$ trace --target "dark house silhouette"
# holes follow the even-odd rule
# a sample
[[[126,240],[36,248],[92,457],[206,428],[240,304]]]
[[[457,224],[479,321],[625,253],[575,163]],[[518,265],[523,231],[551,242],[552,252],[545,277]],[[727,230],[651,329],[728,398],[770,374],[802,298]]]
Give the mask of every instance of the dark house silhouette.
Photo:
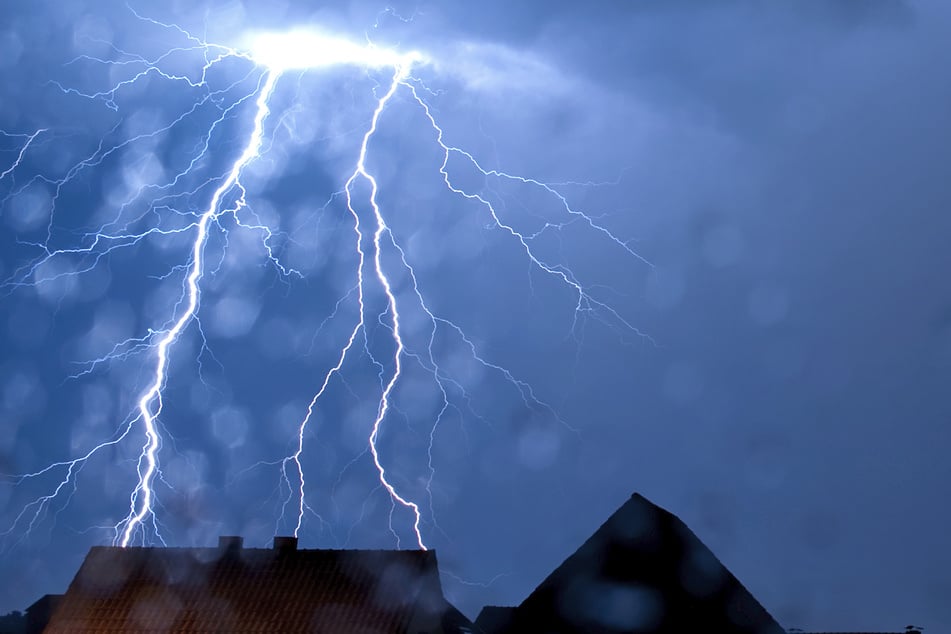
[[[635,493],[583,545],[548,576],[519,606],[512,608],[486,607],[475,622],[487,634],[509,634],[519,632],[554,633],[620,633],[649,632],[679,634],[694,632],[753,634],[784,634],[784,630],[682,521]]]
[[[44,631],[45,626],[49,621],[53,611],[55,610],[62,598],[62,595],[48,594],[42,597],[26,609],[25,620],[25,634],[38,634]]]
[[[16,611],[0,616],[0,634],[40,634],[48,623],[52,612],[61,600],[62,595],[46,594],[22,612]]]
[[[788,634],[923,634],[922,630],[918,629],[914,626],[908,626],[906,629],[900,632],[805,632],[799,629],[794,629],[788,630]]]
[[[486,606],[479,615],[475,623],[484,634],[588,634],[786,634],[784,630],[685,524],[675,516],[635,493],[600,528],[557,568],[517,607]],[[922,634],[919,629],[909,625],[902,634]],[[877,634],[853,632],[837,634]]]
[[[44,632],[78,634],[97,632],[225,632],[237,634],[255,632],[358,634],[462,633],[475,631],[473,624],[444,599],[434,552],[426,551],[298,550],[296,538],[275,537],[273,549],[242,548],[242,538],[222,537],[217,548],[144,548],[92,547],[52,615]]]
[[[771,616],[682,521],[636,493],[559,566],[517,607],[485,606],[474,625],[444,598],[433,551],[298,550],[296,538],[275,537],[273,549],[245,549],[240,537],[221,537],[218,548],[92,548],[64,596],[47,595],[22,614],[10,614],[0,622],[1,631],[85,634],[108,632],[188,633],[195,632],[250,632],[352,634],[637,634],[787,634]],[[913,625],[903,634],[922,634]]]

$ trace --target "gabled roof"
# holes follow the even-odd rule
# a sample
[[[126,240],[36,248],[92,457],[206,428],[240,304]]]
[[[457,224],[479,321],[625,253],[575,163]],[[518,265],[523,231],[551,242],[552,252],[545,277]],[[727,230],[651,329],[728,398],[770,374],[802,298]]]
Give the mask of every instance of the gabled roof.
[[[433,551],[297,550],[293,548],[245,549],[223,540],[220,548],[142,548],[92,547],[52,618],[46,632],[75,634],[111,632],[276,632],[293,633],[302,632],[351,633],[460,632],[469,622],[443,598]]]
[[[25,620],[25,634],[37,634],[43,631],[51,616],[61,601],[63,595],[53,594],[46,594],[36,601],[26,609]]]
[[[487,632],[594,632],[609,633],[632,632],[706,632],[754,634],[785,634],[782,628],[682,521],[635,493],[574,553],[557,568],[512,613],[490,612],[482,614],[476,623]],[[496,617],[504,621],[508,616],[508,624],[494,627]]]
[[[515,618],[516,607],[496,606],[484,606],[477,616],[475,623],[478,628],[487,633],[506,632],[513,622]]]

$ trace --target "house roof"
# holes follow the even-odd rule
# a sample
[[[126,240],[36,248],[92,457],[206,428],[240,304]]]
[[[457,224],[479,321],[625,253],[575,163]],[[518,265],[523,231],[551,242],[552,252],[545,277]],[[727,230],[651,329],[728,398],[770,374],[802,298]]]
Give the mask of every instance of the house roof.
[[[616,633],[623,632],[666,632],[711,631],[750,634],[785,634],[782,628],[683,522],[638,494],[634,494],[583,544],[559,566],[511,613],[487,612],[476,621],[486,632],[521,632],[531,625],[539,631]]]
[[[443,598],[434,552],[424,551],[298,550],[284,542],[273,549],[245,549],[224,539],[218,548],[144,548],[92,547],[50,621],[45,632],[81,634],[96,632],[279,632],[292,633],[303,632],[350,633],[459,632],[472,625]]]
[[[475,623],[478,628],[488,633],[503,632],[509,628],[514,620],[517,608],[504,606],[484,606],[477,616]]]

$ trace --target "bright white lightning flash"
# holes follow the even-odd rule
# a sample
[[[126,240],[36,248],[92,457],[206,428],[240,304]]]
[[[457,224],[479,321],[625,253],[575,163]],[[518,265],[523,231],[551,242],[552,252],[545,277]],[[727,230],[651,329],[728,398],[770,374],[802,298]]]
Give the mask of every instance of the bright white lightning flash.
[[[207,204],[191,223],[170,229],[158,224],[143,230],[113,230],[118,220],[87,235],[87,244],[57,249],[49,243],[58,191],[81,171],[101,164],[109,155],[142,138],[163,133],[190,114],[190,110],[163,129],[134,137],[112,147],[103,144],[60,179],[47,180],[56,186],[47,242],[38,245],[43,255],[14,273],[3,286],[8,291],[53,280],[64,275],[79,275],[98,267],[106,255],[154,236],[193,232],[188,258],[176,268],[185,272],[182,294],[165,324],[140,337],[118,342],[108,355],[90,362],[83,374],[94,371],[101,364],[147,350],[155,354],[148,385],[137,401],[137,410],[121,423],[115,436],[72,460],[58,462],[15,478],[19,483],[64,467],[65,475],[53,491],[28,504],[5,533],[11,532],[28,516],[30,529],[55,497],[72,483],[87,460],[100,450],[123,441],[140,425],[145,439],[137,463],[138,480],[131,492],[128,516],[114,526],[117,546],[147,540],[146,527],[150,525],[159,541],[155,486],[163,443],[159,425],[171,351],[187,328],[198,320],[206,262],[205,249],[213,227],[224,231],[218,220],[229,213],[239,227],[260,232],[271,262],[285,275],[290,272],[270,249],[271,230],[265,224],[245,222],[238,217],[247,204],[241,176],[247,166],[262,156],[271,99],[282,76],[292,71],[313,72],[337,66],[393,70],[384,94],[376,96],[376,105],[359,147],[355,164],[342,190],[352,219],[357,259],[355,292],[360,311],[333,366],[324,373],[297,429],[294,452],[269,464],[279,464],[284,485],[297,502],[295,537],[301,531],[308,506],[304,471],[305,433],[333,378],[341,373],[363,332],[365,352],[371,359],[365,333],[371,317],[387,325],[392,341],[391,373],[385,378],[380,364],[381,389],[367,445],[381,485],[394,503],[410,511],[416,544],[425,550],[421,504],[400,493],[390,479],[377,445],[384,422],[393,407],[392,398],[410,355],[429,371],[443,398],[430,435],[430,484],[432,480],[432,442],[437,426],[450,406],[449,385],[466,391],[440,368],[433,354],[433,342],[438,328],[446,329],[460,340],[476,362],[497,373],[517,389],[525,403],[555,412],[508,369],[484,359],[460,326],[430,311],[405,252],[391,231],[378,201],[379,185],[366,163],[369,147],[387,107],[400,91],[421,108],[432,129],[428,131],[445,157],[439,170],[447,190],[486,209],[493,224],[515,240],[532,266],[570,288],[576,298],[575,319],[584,314],[601,315],[636,333],[637,329],[609,305],[595,297],[566,265],[548,261],[533,250],[532,240],[547,229],[560,230],[570,222],[548,222],[543,230],[525,234],[504,219],[487,198],[453,183],[448,166],[451,155],[466,161],[485,176],[509,180],[540,189],[557,200],[572,223],[579,219],[637,260],[644,259],[590,216],[571,207],[563,195],[542,181],[482,168],[471,153],[445,143],[445,135],[412,76],[414,66],[426,60],[419,52],[406,53],[305,30],[251,34],[240,49],[209,44],[173,25],[147,21],[185,36],[189,45],[173,51],[203,50],[206,62],[198,82],[162,70],[160,62],[126,54],[124,63],[140,65],[141,71],[107,91],[86,94],[69,88],[63,91],[101,100],[115,109],[120,89],[151,73],[171,81],[185,81],[191,88],[205,86],[208,70],[225,60],[248,60],[261,72],[253,93],[236,100],[214,121],[187,168],[165,184],[144,185],[134,197],[157,191],[151,210],[170,209],[177,199],[168,192],[208,153],[212,133],[240,104],[253,98],[253,121],[237,157],[220,176]],[[411,281],[417,303],[431,324],[427,356],[409,352],[401,328],[401,307],[382,257],[384,248],[393,248]],[[86,258],[77,270],[43,278],[43,265],[65,255]],[[366,292],[369,284],[385,296],[387,309],[376,316],[367,315]],[[0,173],[0,180],[14,173],[34,140],[46,130],[40,129],[24,138],[15,162]],[[358,207],[368,204],[374,226],[364,232]],[[369,187],[369,198],[358,202],[354,189],[360,183]],[[193,107],[220,96],[226,91],[213,91]],[[367,262],[373,268],[372,280],[363,275]]]
[[[423,60],[422,55],[417,52],[402,53],[368,44],[362,46],[344,38],[323,34],[313,30],[296,29],[284,32],[264,32],[249,36],[248,55],[256,62],[278,73],[290,70],[310,70],[343,65],[375,69],[384,68],[404,68],[408,70],[413,63]]]
[[[273,91],[278,75],[274,73],[266,73],[256,103],[256,111],[253,128],[246,146],[231,168],[223,182],[214,192],[207,210],[201,215],[194,240],[186,283],[186,307],[173,325],[157,342],[155,371],[152,383],[138,402],[138,411],[145,428],[147,440],[141,455],[138,468],[139,482],[132,494],[130,515],[124,520],[119,545],[128,546],[138,526],[154,511],[152,503],[153,492],[152,483],[157,467],[157,453],[161,444],[155,421],[162,409],[162,389],[166,381],[169,348],[193,318],[198,310],[200,293],[199,284],[203,271],[203,256],[210,223],[219,215],[233,210],[221,209],[222,199],[236,185],[240,187],[239,177],[242,170],[251,160],[259,156],[263,135],[264,121],[268,114],[268,101]]]

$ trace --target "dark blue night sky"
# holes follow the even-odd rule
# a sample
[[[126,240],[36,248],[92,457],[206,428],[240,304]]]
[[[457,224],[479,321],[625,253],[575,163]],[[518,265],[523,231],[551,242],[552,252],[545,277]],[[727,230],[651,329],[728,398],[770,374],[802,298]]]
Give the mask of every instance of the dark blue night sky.
[[[750,0],[509,3],[101,2],[0,2],[0,554],[0,613],[24,608],[45,593],[63,592],[90,545],[119,543],[204,546],[232,533],[259,547],[299,525],[300,462],[306,490],[298,535],[307,548],[415,548],[415,506],[422,540],[438,552],[447,596],[471,616],[484,604],[515,605],[635,490],[681,517],[783,626],[817,630],[899,629],[910,622],[935,631],[951,627],[951,288],[951,183],[950,9],[934,1],[865,0],[762,3]],[[373,59],[275,71],[254,33],[316,30],[378,53]],[[162,340],[171,335],[162,386],[150,514],[141,487],[148,422],[138,404],[154,382]],[[205,215],[197,311],[190,318],[188,278]],[[420,53],[388,100],[399,55]],[[383,107],[359,174],[360,148],[382,99]],[[368,441],[385,405],[375,444],[386,477],[383,484]],[[377,274],[373,199],[386,225],[380,232]],[[299,426],[326,381],[298,446]],[[346,49],[339,41],[306,66]]]

